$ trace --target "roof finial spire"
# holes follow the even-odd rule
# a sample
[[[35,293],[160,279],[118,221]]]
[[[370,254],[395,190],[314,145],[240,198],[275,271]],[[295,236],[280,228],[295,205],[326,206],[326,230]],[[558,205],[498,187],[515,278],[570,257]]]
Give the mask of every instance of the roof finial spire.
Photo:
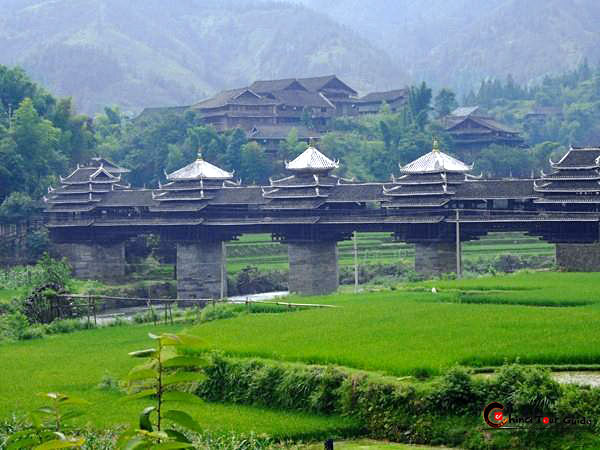
[[[198,149],[197,156],[197,160],[203,160],[202,152],[202,148],[200,146]]]
[[[441,151],[440,150],[439,142],[437,138],[434,135],[433,140],[432,147],[432,151],[437,152]]]
[[[309,147],[317,148],[315,146],[315,141],[314,137],[309,137],[308,146]]]

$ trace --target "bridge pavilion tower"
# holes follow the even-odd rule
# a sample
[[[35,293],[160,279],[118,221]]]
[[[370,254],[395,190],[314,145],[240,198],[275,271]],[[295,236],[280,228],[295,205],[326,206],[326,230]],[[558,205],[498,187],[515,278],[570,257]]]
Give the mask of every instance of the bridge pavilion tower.
[[[53,237],[52,252],[58,256],[66,258],[71,265],[75,278],[92,279],[109,282],[118,282],[123,280],[126,274],[125,245],[125,237],[119,236],[95,235],[88,230],[93,221],[93,212],[104,204],[108,196],[114,192],[127,190],[130,186],[122,182],[122,175],[128,173],[128,169],[119,167],[106,159],[96,157],[83,166],[77,165],[75,170],[65,178],[60,177],[60,186],[48,188],[48,193],[44,198],[46,205],[46,214],[54,223],[48,225]],[[78,225],[77,231],[72,231],[67,225]]]
[[[271,185],[263,188],[264,210],[277,211],[277,215],[294,214],[297,225],[286,229],[279,238],[288,245],[289,269],[289,291],[307,295],[318,295],[327,294],[337,291],[339,284],[338,258],[337,241],[350,237],[329,228],[317,225],[319,208],[324,208],[331,191],[344,180],[330,173],[339,167],[339,163],[327,157],[311,144],[304,152],[290,162],[285,162],[285,168],[292,175],[276,180],[269,180]]]
[[[232,238],[218,232],[209,232],[199,226],[203,221],[202,212],[222,189],[228,187],[239,187],[233,180],[233,173],[224,170],[204,160],[200,152],[196,160],[182,168],[166,175],[167,184],[159,184],[159,188],[152,193],[153,200],[157,205],[150,208],[150,212],[164,214],[166,213],[180,225],[176,230],[169,230],[162,233],[161,237],[176,243],[177,255],[176,265],[177,287],[177,295],[179,299],[208,298],[219,298],[227,296],[226,258],[224,242]]]
[[[381,205],[390,213],[403,214],[409,217],[413,216],[423,222],[420,226],[406,229],[401,233],[397,233],[396,239],[415,243],[415,271],[428,276],[434,276],[452,272],[457,273],[460,262],[460,242],[471,237],[460,233],[455,225],[444,221],[446,217],[452,219],[452,209],[457,188],[475,177],[468,174],[472,167],[440,151],[438,141],[434,139],[432,151],[405,165],[400,167],[401,177],[392,179],[392,183],[383,186],[384,200]],[[459,235],[457,245],[457,231]]]
[[[600,271],[600,231],[598,221],[600,210],[600,147],[572,148],[556,163],[550,160],[552,171],[547,174],[542,171],[541,176],[534,184],[534,190],[539,196],[534,202],[539,208],[549,213],[557,211],[571,213],[553,227],[553,232],[543,238],[556,243],[556,263],[562,269],[572,271]]]

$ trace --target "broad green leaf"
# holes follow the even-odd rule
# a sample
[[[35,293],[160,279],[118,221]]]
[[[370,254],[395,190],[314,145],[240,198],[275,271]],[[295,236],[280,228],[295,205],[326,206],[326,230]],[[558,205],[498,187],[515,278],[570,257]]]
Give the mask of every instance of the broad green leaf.
[[[54,400],[59,400],[66,397],[65,395],[57,392],[48,392],[46,393],[38,393],[38,396],[50,398]]]
[[[80,416],[84,415],[84,411],[72,410],[66,412],[62,414],[61,419],[64,422]]]
[[[157,393],[156,389],[147,389],[127,396],[122,398],[123,401],[128,401],[147,397],[152,396],[157,394]]]
[[[190,335],[186,334],[179,334],[178,337],[182,345],[194,347],[203,346],[206,344],[203,340],[195,336]]]
[[[153,431],[153,427],[150,418],[151,413],[156,409],[153,405],[149,407],[145,408],[140,415],[139,419],[139,423],[140,429],[145,430],[151,432]]]
[[[208,361],[206,358],[199,357],[181,356],[175,356],[175,357],[168,359],[163,362],[163,366],[167,368],[182,367],[203,367],[207,365]]]
[[[80,439],[66,440],[52,440],[44,443],[38,446],[34,447],[34,450],[48,450],[68,448],[81,447],[85,443],[85,439],[79,438]]]
[[[188,414],[185,412],[177,410],[168,410],[162,414],[163,419],[169,420],[183,427],[192,431],[199,432],[203,431],[200,424]]]
[[[178,383],[189,382],[198,382],[202,381],[207,378],[203,373],[199,372],[180,372],[175,374],[165,377],[162,383],[165,386]]]
[[[192,443],[191,442],[184,434],[179,431],[172,429],[166,429],[165,432],[169,437],[171,439],[178,442],[188,443]]]
[[[142,369],[138,370],[134,369],[125,377],[129,381],[133,381],[147,379],[153,379],[157,378],[158,374],[155,370],[151,369]]]
[[[11,443],[10,438],[6,441],[6,445],[5,450],[20,450],[26,448],[30,448],[34,446],[39,442],[38,438],[30,437],[28,438],[20,439],[16,441]]]
[[[155,340],[161,339],[159,335],[152,334],[154,333],[149,332],[148,335],[149,338]]]
[[[121,450],[139,450],[148,449],[152,446],[152,442],[147,442],[144,438],[134,433],[126,435],[120,437],[117,443],[117,448]]]
[[[78,397],[66,396],[58,401],[62,402],[60,403],[63,405],[67,404],[72,405],[88,405],[91,403],[86,400]]]
[[[146,349],[132,352],[128,353],[129,356],[142,358],[154,356],[156,353],[156,349],[152,348],[148,348],[150,349]]]
[[[38,408],[35,412],[54,416],[56,413],[55,409],[50,407],[45,406],[45,407]]]
[[[163,393],[163,401],[187,402],[199,402],[202,400],[195,395],[189,393],[183,392],[174,391],[170,392]]]

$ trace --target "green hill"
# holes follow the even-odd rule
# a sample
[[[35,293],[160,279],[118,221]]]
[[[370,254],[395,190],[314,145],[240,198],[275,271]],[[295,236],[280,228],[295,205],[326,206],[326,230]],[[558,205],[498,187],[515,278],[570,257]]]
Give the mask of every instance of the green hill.
[[[7,1],[0,4],[0,64],[21,65],[36,79],[61,96],[72,95],[82,112],[96,112],[112,102],[134,112],[145,106],[190,104],[220,89],[238,86],[258,79],[335,73],[360,90],[403,85],[407,80],[393,65],[387,55],[356,34],[325,16],[302,6],[282,3],[185,0],[167,3],[159,0],[59,0],[50,2],[41,0]]]

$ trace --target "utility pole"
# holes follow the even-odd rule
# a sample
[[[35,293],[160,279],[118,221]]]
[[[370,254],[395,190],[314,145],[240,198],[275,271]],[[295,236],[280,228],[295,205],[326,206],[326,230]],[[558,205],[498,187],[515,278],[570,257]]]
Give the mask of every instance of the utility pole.
[[[359,289],[358,266],[358,260],[357,239],[357,233],[355,230],[353,233],[353,239],[354,261],[354,269],[355,293],[357,293]]]
[[[225,287],[227,282],[226,269],[226,248],[225,241],[221,241],[221,284],[220,299],[223,300],[225,296]]]
[[[455,210],[456,216],[455,215],[456,221],[456,260],[457,278],[462,278],[461,255],[461,247],[460,230],[459,213],[459,209]]]

